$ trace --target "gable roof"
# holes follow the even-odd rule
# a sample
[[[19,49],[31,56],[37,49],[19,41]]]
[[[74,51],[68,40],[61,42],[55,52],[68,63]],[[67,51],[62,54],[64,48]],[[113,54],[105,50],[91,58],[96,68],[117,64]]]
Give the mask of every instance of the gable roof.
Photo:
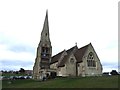
[[[65,50],[64,50],[59,53],[55,55],[51,58],[51,63],[49,64],[52,64],[56,62],[58,62],[58,61],[62,54]]]
[[[75,49],[79,49],[77,48],[79,47],[75,46],[71,48],[66,51],[67,53],[68,54],[64,56],[64,57],[59,64],[58,67],[60,67],[64,66],[65,63],[68,59],[71,54],[72,53],[73,53]]]
[[[75,54],[74,55],[76,59],[78,64],[79,63],[82,62],[82,57],[84,56],[85,52],[86,51],[88,47],[91,43],[89,44],[84,46],[78,49],[78,48],[79,47],[75,46],[71,48],[66,51],[67,55],[64,55],[63,59],[61,61],[58,66],[58,67],[62,67],[66,64],[65,63],[68,59],[71,54]],[[60,58],[62,54],[65,50],[63,50],[63,51],[53,56],[51,60],[51,64],[55,63],[56,61],[57,63]]]
[[[66,61],[67,61],[68,57],[68,55],[65,55],[64,57],[58,65],[58,67],[63,67],[64,66]]]
[[[75,53],[76,54],[74,54],[76,59],[78,63],[81,62],[82,62],[82,57],[83,57],[85,52],[87,49],[89,45],[90,44],[86,45],[78,49]]]
[[[79,49],[77,48],[79,47],[75,46],[71,48],[66,51],[68,55],[69,54],[72,53],[76,48]]]

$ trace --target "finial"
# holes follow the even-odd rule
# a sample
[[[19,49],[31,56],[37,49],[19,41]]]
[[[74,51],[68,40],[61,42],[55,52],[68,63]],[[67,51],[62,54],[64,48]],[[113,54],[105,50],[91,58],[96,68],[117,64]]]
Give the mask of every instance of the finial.
[[[77,42],[75,44],[77,47]]]
[[[48,14],[48,9],[46,9],[46,14]]]

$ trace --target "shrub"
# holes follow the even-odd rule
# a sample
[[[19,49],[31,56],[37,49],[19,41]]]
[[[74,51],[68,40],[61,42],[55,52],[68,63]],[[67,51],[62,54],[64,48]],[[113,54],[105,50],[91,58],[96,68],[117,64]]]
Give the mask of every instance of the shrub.
[[[119,75],[117,71],[115,70],[113,70],[109,73],[112,75]]]

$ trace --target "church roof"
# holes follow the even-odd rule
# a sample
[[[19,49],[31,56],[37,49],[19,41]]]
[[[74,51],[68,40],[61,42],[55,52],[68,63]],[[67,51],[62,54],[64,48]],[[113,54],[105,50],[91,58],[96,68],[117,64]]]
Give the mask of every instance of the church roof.
[[[56,62],[58,62],[59,59],[64,51],[65,50],[62,51],[59,53],[55,55],[51,58],[51,63],[49,64],[52,64]]]
[[[79,47],[75,46],[71,48],[66,51],[69,55],[71,53],[77,48]]]
[[[78,63],[82,62],[82,58],[89,44],[87,45],[82,47],[77,50],[74,55],[75,55],[75,57]]]
[[[71,48],[66,51],[67,53],[67,55],[64,55],[63,59],[61,61],[58,66],[58,67],[62,67],[66,64],[65,63],[68,59],[71,54],[73,54],[75,57],[78,63],[82,62],[82,57],[83,57],[85,52],[87,49],[89,45],[90,44],[86,45],[78,49],[78,48],[79,47],[75,46]],[[52,57],[51,64],[55,63],[56,61],[57,63],[62,54],[65,50],[61,52]]]
[[[72,52],[73,54],[74,50],[78,47],[76,46],[75,46],[71,48],[66,51],[67,53],[68,54],[64,56],[64,57],[59,64],[58,67],[60,67],[64,66],[65,63],[71,54]]]
[[[58,65],[58,67],[63,67],[64,66],[66,61],[67,61],[68,57],[68,55],[65,55],[64,57]]]

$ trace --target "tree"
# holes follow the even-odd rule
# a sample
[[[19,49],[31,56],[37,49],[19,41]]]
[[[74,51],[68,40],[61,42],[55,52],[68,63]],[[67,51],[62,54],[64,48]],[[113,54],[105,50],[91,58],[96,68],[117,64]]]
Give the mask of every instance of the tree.
[[[22,68],[20,68],[19,72],[22,73],[24,73],[26,71]]]
[[[20,72],[16,71],[15,73],[18,74]]]
[[[113,70],[109,73],[112,75],[119,75],[117,71],[115,70]]]

